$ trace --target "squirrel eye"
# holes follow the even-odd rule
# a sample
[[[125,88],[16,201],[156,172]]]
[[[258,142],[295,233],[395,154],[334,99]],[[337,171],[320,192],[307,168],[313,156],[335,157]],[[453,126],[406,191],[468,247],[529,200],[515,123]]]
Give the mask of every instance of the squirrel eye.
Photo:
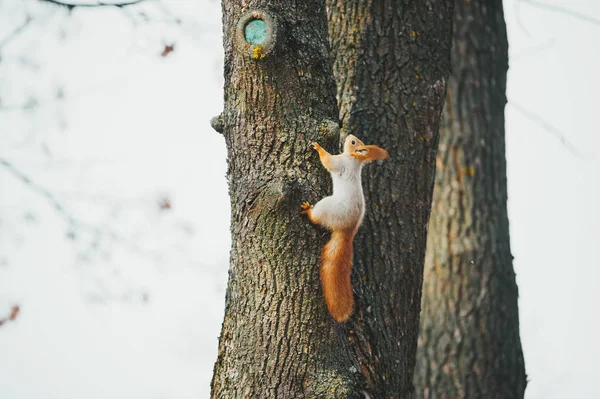
[[[350,143],[353,145],[357,144],[356,143],[354,140]]]

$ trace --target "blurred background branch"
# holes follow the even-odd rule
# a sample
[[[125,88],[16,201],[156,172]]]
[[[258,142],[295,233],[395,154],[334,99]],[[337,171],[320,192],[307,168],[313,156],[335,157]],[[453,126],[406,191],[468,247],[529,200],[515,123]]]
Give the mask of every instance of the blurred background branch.
[[[54,4],[61,6],[67,7],[68,9],[72,9],[77,7],[86,8],[109,7],[113,7],[122,8],[134,5],[139,4],[145,1],[156,1],[154,0],[135,0],[116,2],[111,2],[95,1],[87,3],[70,2],[66,1],[54,0],[40,0],[38,1]]]
[[[539,2],[534,0],[518,0],[518,3],[522,3],[530,6],[553,12],[557,13],[577,19],[594,25],[600,27],[600,20],[592,16],[585,14],[577,12],[569,8],[546,3]]]

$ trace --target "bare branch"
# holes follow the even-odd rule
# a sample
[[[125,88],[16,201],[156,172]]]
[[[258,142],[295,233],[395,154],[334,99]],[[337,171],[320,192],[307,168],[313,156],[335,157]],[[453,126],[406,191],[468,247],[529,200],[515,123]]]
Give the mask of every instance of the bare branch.
[[[514,5],[515,9],[517,25],[518,25],[525,35],[530,36],[530,34],[526,27],[521,18],[520,7],[520,3],[518,0]]]
[[[511,57],[510,56],[511,61],[517,61],[526,58],[528,58],[539,53],[543,51],[552,48],[556,43],[556,41],[553,37],[539,44],[534,45],[523,49],[518,52]]]
[[[20,310],[20,306],[18,305],[13,305],[10,313],[7,317],[0,319],[0,326],[1,326],[7,322],[16,320]]]
[[[4,105],[0,103],[0,111],[25,111],[32,110],[38,107],[39,103],[36,99],[32,98],[29,98],[26,102],[19,104],[12,104]]]
[[[101,1],[94,3],[77,3],[67,2],[59,0],[39,0],[42,2],[50,3],[69,8],[70,9],[78,7],[79,8],[85,8],[106,7],[110,6],[114,7],[121,8],[141,3],[147,0],[130,0],[121,2],[113,3]]]
[[[67,223],[71,229],[76,228],[87,231],[93,234],[97,237],[106,236],[115,242],[119,243],[133,252],[141,256],[148,257],[158,262],[161,258],[161,254],[141,247],[136,243],[126,238],[116,231],[112,229],[98,227],[87,223],[77,218],[66,210],[64,206],[50,191],[34,182],[30,177],[16,168],[13,164],[0,157],[0,166],[2,166],[23,183],[31,188],[31,190],[37,193],[47,200],[55,210]]]
[[[540,116],[532,112],[526,108],[511,100],[507,103],[524,116],[537,124],[545,130],[555,136],[567,150],[577,157],[580,158],[590,158],[590,154],[584,154],[578,150],[576,146],[569,141],[564,133],[550,124]]]
[[[566,8],[550,4],[541,3],[534,0],[519,0],[519,3],[528,4],[528,5],[554,12],[569,16],[592,24],[600,27],[600,19],[595,18],[588,15],[579,13]]]
[[[21,32],[25,30],[32,21],[34,19],[30,16],[27,16],[23,23],[16,28],[10,33],[0,41],[0,50],[4,47],[11,41],[15,39]]]

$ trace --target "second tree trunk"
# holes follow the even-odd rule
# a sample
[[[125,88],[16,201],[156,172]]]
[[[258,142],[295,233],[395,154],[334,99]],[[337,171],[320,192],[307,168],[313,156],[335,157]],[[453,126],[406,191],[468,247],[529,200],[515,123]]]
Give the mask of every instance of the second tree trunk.
[[[451,77],[448,84],[446,107],[440,132],[440,141],[433,204],[429,229],[425,269],[418,357],[415,384],[418,398],[523,398],[526,381],[519,331],[518,294],[512,263],[507,210],[504,109],[506,102],[506,75],[508,67],[508,44],[501,0],[474,0],[469,2],[457,1],[455,11]]]

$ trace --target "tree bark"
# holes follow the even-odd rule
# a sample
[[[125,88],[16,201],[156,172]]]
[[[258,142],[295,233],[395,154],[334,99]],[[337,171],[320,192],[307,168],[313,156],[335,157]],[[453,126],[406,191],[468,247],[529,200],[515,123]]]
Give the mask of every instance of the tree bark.
[[[450,65],[452,2],[442,0],[393,2],[382,0],[360,0],[356,1],[328,0],[329,29],[343,132],[354,134],[365,142],[377,144],[389,150],[391,158],[378,165],[372,165],[363,173],[366,204],[365,220],[355,240],[355,258],[352,279],[355,290],[356,310],[349,323],[349,335],[365,381],[365,391],[373,398],[413,398],[412,380],[415,362],[426,238],[434,179],[439,127]]]
[[[300,213],[300,204],[306,200],[313,201],[326,195],[330,179],[309,144],[315,140],[332,152],[339,141],[338,115],[328,42],[325,4],[318,0],[279,0],[275,3],[266,0],[252,2],[252,7],[269,12],[277,26],[277,37],[272,51],[265,56],[259,47],[250,57],[237,50],[236,25],[244,12],[241,2],[222,0],[225,59],[224,111],[212,125],[223,132],[228,150],[228,179],[231,202],[231,221],[232,243],[225,313],[211,388],[211,398],[352,398],[359,380],[344,331],[333,322],[326,309],[320,289],[318,269],[320,250],[330,234],[313,226]]]
[[[350,97],[357,96],[349,118],[360,138],[390,149],[391,159],[369,170],[366,186],[367,218],[355,242],[356,254],[353,281],[357,303],[355,315],[345,324],[337,324],[327,312],[319,283],[319,254],[330,234],[310,224],[299,212],[302,201],[316,202],[330,192],[330,178],[309,144],[315,140],[335,154],[340,138],[324,2],[313,0],[255,1],[251,7],[269,12],[277,26],[277,41],[270,52],[240,50],[236,25],[245,11],[239,3],[223,0],[223,15],[225,58],[225,109],[212,125],[224,135],[228,150],[228,177],[232,209],[231,219],[232,249],[224,319],[212,384],[211,398],[411,398],[427,221],[429,214],[439,124],[449,66],[451,18],[450,6],[444,1],[412,1],[410,5],[356,4],[374,17],[360,22],[366,41],[356,44],[356,59],[347,64],[356,74],[357,87],[349,87]],[[351,39],[353,27],[343,39]]]
[[[452,72],[448,85],[446,108],[441,126],[438,166],[427,246],[417,367],[415,377],[418,398],[523,398],[526,382],[523,355],[519,336],[518,295],[510,248],[507,201],[504,117],[506,78],[508,66],[508,44],[501,0],[456,1],[452,56]]]

